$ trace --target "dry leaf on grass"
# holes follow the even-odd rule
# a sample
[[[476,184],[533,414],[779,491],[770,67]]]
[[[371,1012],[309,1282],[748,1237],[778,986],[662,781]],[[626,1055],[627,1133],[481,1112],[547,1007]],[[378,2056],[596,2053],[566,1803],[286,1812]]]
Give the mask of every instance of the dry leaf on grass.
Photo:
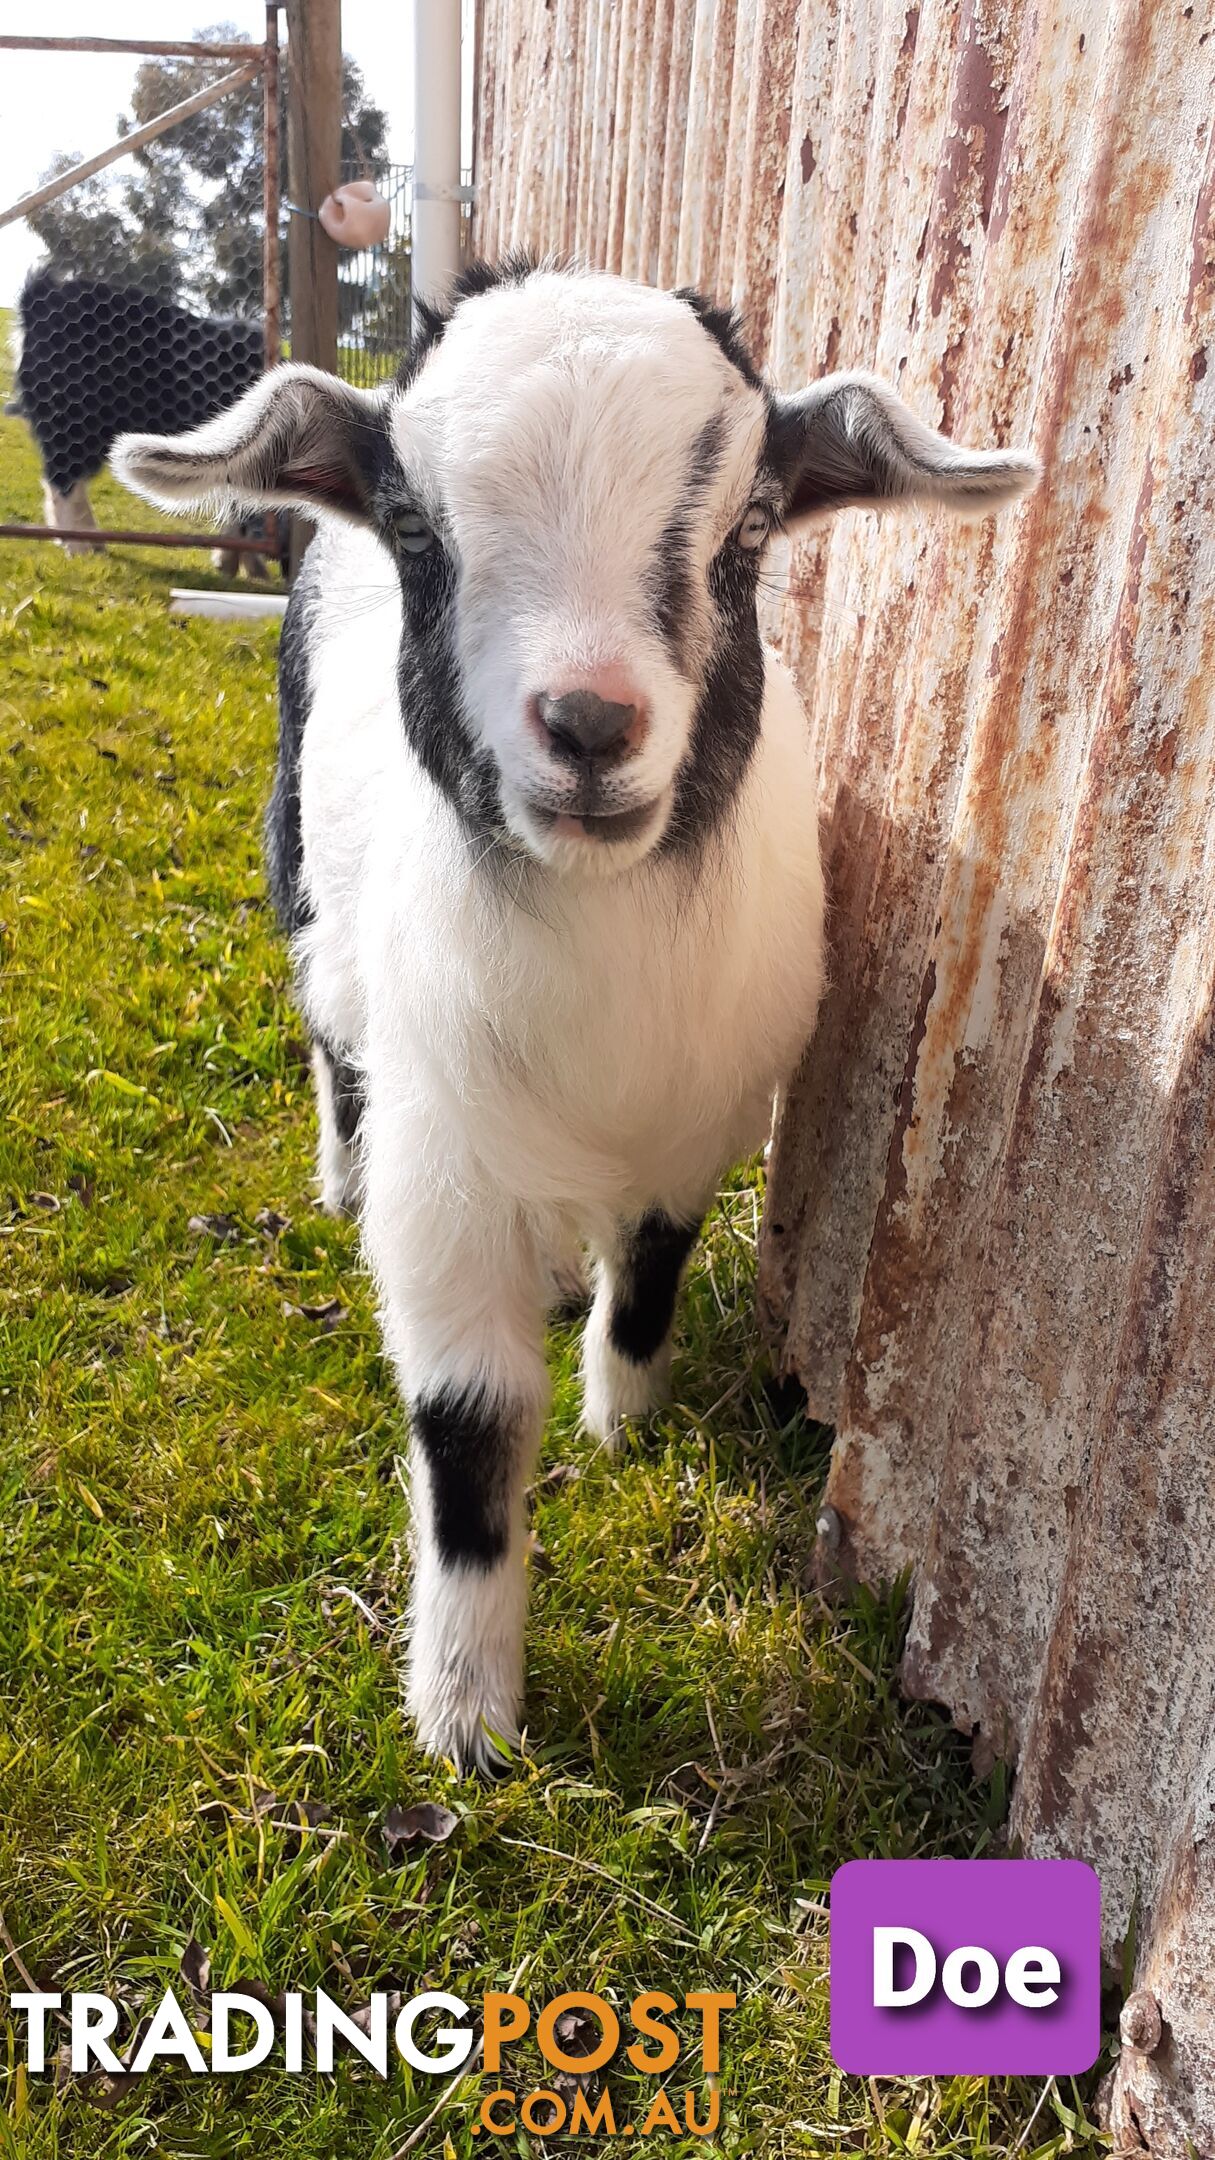
[[[232,1243],[240,1237],[240,1226],[232,1216],[225,1214],[197,1214],[190,1217],[187,1224],[188,1232],[194,1236],[208,1236],[220,1243]]]
[[[434,1802],[421,1802],[408,1807],[395,1804],[388,1809],[382,1827],[383,1840],[390,1859],[396,1858],[398,1853],[420,1843],[439,1844],[446,1842],[457,1827],[459,1818],[450,1810]]]
[[[203,1996],[209,1993],[211,1970],[210,1953],[192,1936],[182,1954],[179,1966],[180,1975],[195,1995]]]
[[[302,1317],[312,1322],[320,1323],[325,1332],[332,1332],[344,1316],[345,1309],[340,1299],[335,1297],[322,1304],[297,1305],[287,1299],[283,1301],[282,1309],[285,1317]]]

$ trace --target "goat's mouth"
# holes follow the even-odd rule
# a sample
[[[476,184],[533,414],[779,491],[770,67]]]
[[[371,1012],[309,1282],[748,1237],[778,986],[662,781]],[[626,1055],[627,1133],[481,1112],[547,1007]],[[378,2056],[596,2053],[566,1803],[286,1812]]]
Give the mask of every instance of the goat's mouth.
[[[529,815],[539,830],[555,838],[589,839],[617,845],[635,841],[643,836],[655,820],[661,807],[661,799],[657,798],[640,806],[625,806],[615,811],[602,810],[594,812],[560,811],[529,803]]]

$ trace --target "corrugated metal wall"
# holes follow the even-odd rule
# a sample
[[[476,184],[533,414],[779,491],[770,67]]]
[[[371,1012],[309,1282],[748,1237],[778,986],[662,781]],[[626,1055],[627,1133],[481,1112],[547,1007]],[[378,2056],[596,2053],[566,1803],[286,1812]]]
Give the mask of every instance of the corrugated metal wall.
[[[845,1567],[877,1580],[913,1563],[917,1587],[905,1678],[1019,1767],[1013,1825],[1030,1851],[1079,1853],[1100,1864],[1111,1948],[1137,1915],[1138,1975],[1164,2008],[1161,2048],[1124,2054],[1113,2104],[1119,2129],[1165,2153],[1215,2150],[1215,230],[1215,20],[1209,0],[649,0],[481,0],[477,246],[573,249],[628,274],[734,297],[774,378],[791,388],[840,364],[878,367],[932,420],[970,442],[1033,442],[1047,463],[1046,485],[1024,509],[975,529],[849,514],[792,558],[788,599],[769,625],[799,675],[820,747],[824,835],[833,902],[834,990],[778,1135],[761,1261],[764,1316],[817,1413],[837,1425],[826,1542]]]

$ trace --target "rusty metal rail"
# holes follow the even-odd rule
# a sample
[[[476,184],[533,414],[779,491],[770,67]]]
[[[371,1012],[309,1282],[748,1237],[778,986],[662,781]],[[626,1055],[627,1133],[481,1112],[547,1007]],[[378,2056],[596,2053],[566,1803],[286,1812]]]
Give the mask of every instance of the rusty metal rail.
[[[1215,2149],[1215,1299],[1215,51],[1208,13],[1135,0],[1079,0],[1052,12],[1024,0],[717,0],[481,0],[476,244],[560,249],[649,280],[697,283],[743,307],[757,352],[787,388],[841,365],[876,366],[934,421],[967,440],[1034,442],[1048,468],[1044,489],[1018,514],[966,530],[850,513],[793,555],[788,596],[768,624],[801,682],[819,747],[824,843],[832,890],[833,990],[779,1126],[761,1248],[761,1303],[779,1356],[836,1431],[823,1562],[875,1580],[916,1571],[906,1684],[949,1706],[980,1752],[1018,1763],[1012,1826],[1030,1851],[1080,1854],[1100,1866],[1110,1957],[1136,1925],[1136,1985],[1159,2003],[1164,2041],[1124,2047],[1108,2103],[1120,2142],[1168,2156]]]
[[[154,41],[82,36],[78,37],[40,37],[11,33],[0,35],[0,50],[125,55],[140,57],[192,57],[209,60],[220,58],[246,60],[257,52],[248,42],[170,41]]]
[[[218,80],[202,88],[141,127],[43,183],[39,187],[0,210],[0,227],[21,220],[116,162],[140,151],[149,143],[253,81],[259,72],[260,59],[235,69]]]
[[[279,553],[279,544],[274,538],[260,539],[226,534],[219,530],[209,534],[169,532],[163,530],[111,529],[92,527],[64,528],[39,524],[0,523],[0,539],[34,539],[85,544],[96,548],[107,544],[199,549],[273,556]]]

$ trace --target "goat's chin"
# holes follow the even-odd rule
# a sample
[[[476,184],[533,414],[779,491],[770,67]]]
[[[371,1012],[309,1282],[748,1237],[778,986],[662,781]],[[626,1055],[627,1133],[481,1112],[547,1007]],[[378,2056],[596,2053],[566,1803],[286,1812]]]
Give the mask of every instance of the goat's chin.
[[[615,817],[579,817],[548,811],[520,800],[505,806],[506,823],[514,836],[534,859],[563,877],[609,879],[629,870],[647,858],[660,843],[669,821],[672,795],[669,790],[650,804]]]

